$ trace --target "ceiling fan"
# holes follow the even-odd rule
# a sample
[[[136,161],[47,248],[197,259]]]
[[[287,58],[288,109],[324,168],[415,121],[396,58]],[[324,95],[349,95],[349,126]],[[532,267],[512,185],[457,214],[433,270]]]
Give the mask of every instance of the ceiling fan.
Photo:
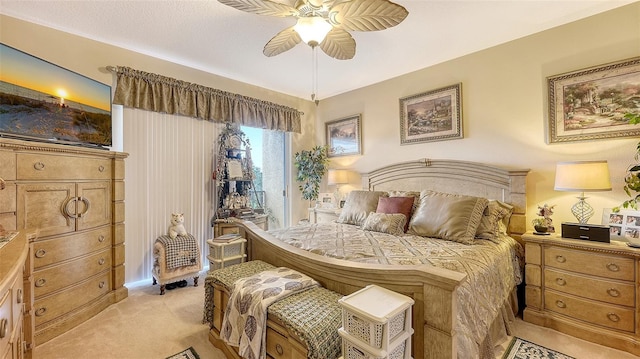
[[[263,53],[268,57],[274,56],[289,50],[302,41],[314,48],[318,46],[329,56],[341,60],[352,59],[355,55],[356,44],[349,31],[372,31],[383,30],[397,25],[407,17],[408,11],[402,6],[386,0],[241,0],[217,0],[221,3],[246,12],[262,15],[281,17],[294,17],[298,19],[296,25],[283,30],[276,35],[264,46]]]

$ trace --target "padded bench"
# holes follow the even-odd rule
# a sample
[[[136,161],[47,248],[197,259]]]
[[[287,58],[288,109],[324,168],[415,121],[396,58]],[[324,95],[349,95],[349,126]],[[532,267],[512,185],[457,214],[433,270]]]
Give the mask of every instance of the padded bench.
[[[337,330],[342,324],[342,314],[341,307],[338,302],[342,295],[322,287],[316,287],[291,295],[270,305],[267,311],[266,356],[273,359],[298,358],[337,359],[341,354],[341,339]],[[256,274],[265,270],[274,269],[273,265],[260,261],[251,261],[212,271],[205,280],[205,299],[204,322],[210,323],[211,329],[210,338],[215,346],[222,350],[230,357],[239,358],[235,347],[228,346],[220,339],[219,335],[222,325],[223,317],[233,284],[236,280]]]
[[[199,252],[199,247],[196,241],[195,251],[197,252],[193,255],[195,262],[173,268],[168,265],[167,257],[168,251],[160,241],[156,240],[154,243],[153,252],[154,262],[152,270],[153,285],[160,284],[160,294],[165,295],[166,284],[173,283],[193,278],[194,286],[198,286],[199,273],[202,269],[202,265]],[[195,240],[192,235],[188,235],[190,239]]]

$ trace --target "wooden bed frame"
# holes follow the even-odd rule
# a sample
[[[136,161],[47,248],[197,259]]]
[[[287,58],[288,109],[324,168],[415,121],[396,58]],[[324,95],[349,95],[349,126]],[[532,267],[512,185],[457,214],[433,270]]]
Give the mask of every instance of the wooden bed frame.
[[[302,272],[316,279],[322,286],[339,293],[347,295],[370,284],[376,284],[411,297],[416,301],[413,307],[413,358],[418,359],[444,359],[457,357],[455,324],[457,312],[455,296],[456,288],[467,279],[465,274],[427,265],[412,266],[365,264],[324,257],[287,245],[250,222],[243,222],[241,232],[248,241],[248,257],[253,260],[259,259],[277,266],[285,266]],[[500,200],[513,205],[514,209],[509,228],[510,235],[519,240],[526,229],[526,176],[529,170],[507,170],[478,163],[450,160],[423,160],[390,165],[363,175],[363,188],[371,190],[413,190],[430,189],[443,192],[471,195]],[[217,333],[210,333],[212,342],[217,337]]]

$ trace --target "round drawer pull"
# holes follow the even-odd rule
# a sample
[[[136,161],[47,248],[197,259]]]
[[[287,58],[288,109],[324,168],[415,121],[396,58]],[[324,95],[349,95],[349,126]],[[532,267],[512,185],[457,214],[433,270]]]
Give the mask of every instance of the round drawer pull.
[[[606,265],[607,269],[608,269],[613,272],[617,272],[621,269],[620,268],[617,264],[614,263],[610,263]]]
[[[98,286],[100,287],[98,288],[102,288],[100,289],[104,288],[104,287],[106,283],[103,281],[101,281]]]
[[[556,261],[560,263],[562,263],[566,262],[566,258],[565,257],[561,255],[557,255],[556,257]]]
[[[566,303],[561,300],[557,300],[556,303],[557,307],[562,308],[566,308]]]
[[[36,162],[33,167],[37,170],[40,171],[44,170],[45,166],[45,164],[41,162]]]
[[[608,313],[607,316],[608,319],[613,322],[619,322],[620,320],[620,318],[617,314],[613,313]]]
[[[98,238],[98,241],[101,243],[105,241],[106,237],[104,235],[100,235]]]
[[[103,265],[105,263],[105,259],[104,258],[100,258],[98,262],[99,265]]]
[[[619,297],[620,295],[620,291],[615,288],[611,288],[607,290],[607,292],[610,296],[615,297]]]
[[[98,168],[99,172],[104,172],[105,168],[104,166],[100,165]]]
[[[35,312],[35,315],[39,317],[44,315],[45,314],[47,310],[46,307],[40,307],[42,308],[38,308]]]
[[[276,344],[276,351],[279,355],[283,355],[284,351],[281,345],[280,344]]]
[[[41,248],[42,249],[38,249],[35,253],[35,257],[38,258],[43,258],[45,256],[46,252],[46,250],[45,250]]]
[[[16,303],[19,304],[23,303],[24,298],[24,294],[22,288],[18,288],[16,298]]]
[[[41,278],[37,280],[36,279],[35,286],[38,287],[42,287],[46,285],[46,279],[42,278]]]
[[[0,320],[0,339],[6,337],[8,328],[8,319],[6,319],[4,318]]]
[[[6,183],[4,179],[0,178],[0,190],[4,190],[6,187]]]
[[[566,285],[566,281],[562,278],[556,278],[556,283],[561,286],[562,286]]]

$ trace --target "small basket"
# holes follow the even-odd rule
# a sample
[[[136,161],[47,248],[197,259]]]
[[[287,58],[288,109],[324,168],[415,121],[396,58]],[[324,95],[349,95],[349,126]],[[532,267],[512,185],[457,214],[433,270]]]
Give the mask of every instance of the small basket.
[[[212,240],[208,240],[209,250],[209,255],[215,259],[222,260],[243,255],[245,254],[245,243],[248,241],[245,239],[240,237],[233,241],[225,243],[217,243]]]
[[[246,254],[230,258],[222,260],[214,258],[211,255],[207,256],[210,265],[209,270],[211,271],[213,270],[225,268],[233,265],[238,264],[245,262],[246,258]]]
[[[412,331],[411,324],[411,307],[414,302],[411,298],[375,285],[371,285],[338,300],[342,307],[343,317],[343,328],[347,333],[373,348],[388,349],[390,344],[403,334]]]

